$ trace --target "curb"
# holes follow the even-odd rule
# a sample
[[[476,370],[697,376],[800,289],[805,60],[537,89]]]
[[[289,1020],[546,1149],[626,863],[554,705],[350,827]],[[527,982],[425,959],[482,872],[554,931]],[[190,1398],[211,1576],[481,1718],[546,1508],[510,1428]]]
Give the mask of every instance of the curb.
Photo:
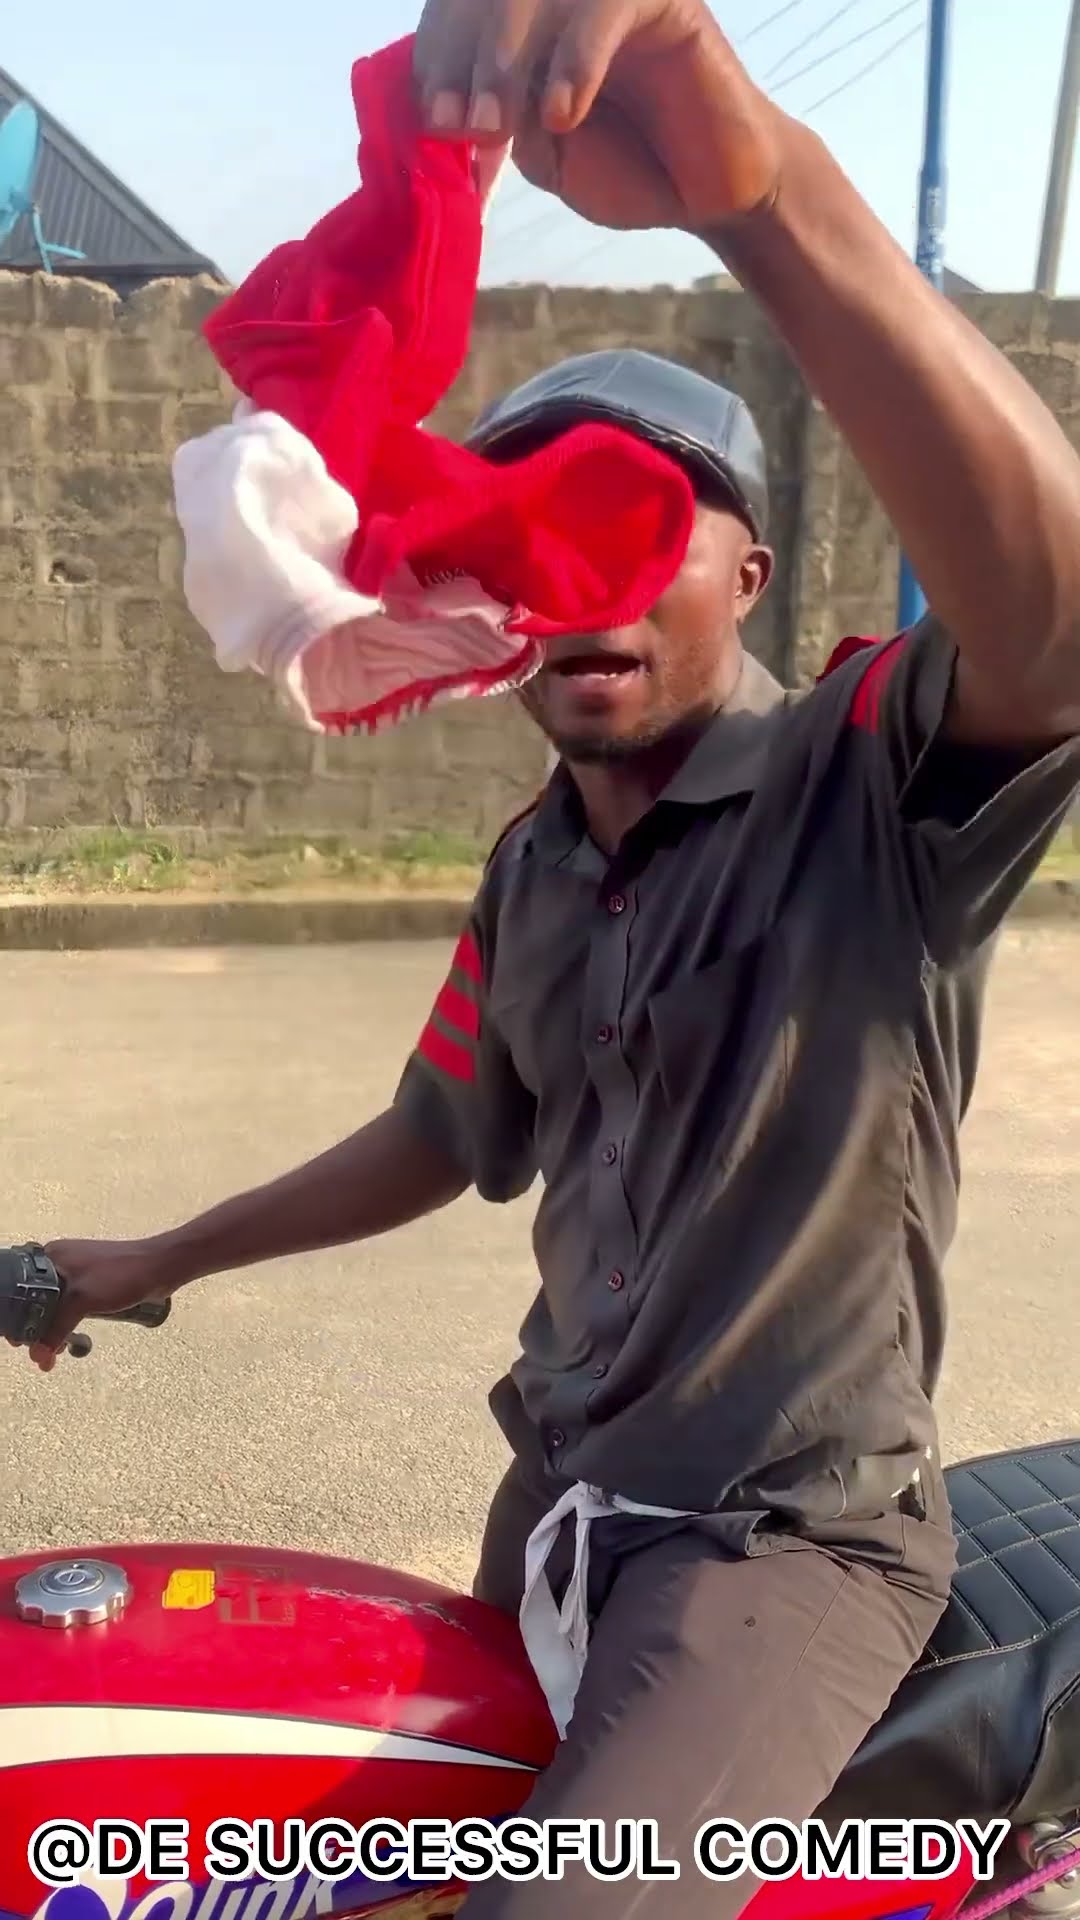
[[[144,897],[115,899],[64,897],[0,902],[0,950],[87,951],[114,949],[265,945],[283,946],[451,938],[459,933],[471,902],[446,896],[342,897],[150,899]]]
[[[468,912],[470,901],[449,896],[329,897],[112,898],[67,896],[49,899],[0,900],[0,950],[73,951],[149,948],[221,947],[255,945],[288,946],[455,938]],[[1031,883],[1012,908],[1012,920],[1029,924],[1080,921],[1080,881],[1039,879]]]

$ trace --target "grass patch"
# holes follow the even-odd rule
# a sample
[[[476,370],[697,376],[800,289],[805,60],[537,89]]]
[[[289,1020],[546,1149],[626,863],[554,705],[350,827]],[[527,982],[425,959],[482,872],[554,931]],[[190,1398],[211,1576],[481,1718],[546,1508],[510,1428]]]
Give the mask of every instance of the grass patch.
[[[484,856],[481,844],[466,837],[428,830],[387,837],[380,845],[364,845],[341,835],[285,835],[256,840],[211,837],[191,831],[175,834],[110,827],[43,834],[30,839],[0,838],[0,892],[9,894],[210,892],[241,893],[276,891],[457,892],[473,888]]]
[[[340,835],[285,835],[254,839],[210,835],[196,831],[137,830],[114,827],[59,831],[30,837],[0,836],[0,895],[201,893],[206,894],[245,894],[275,892],[439,893],[464,896],[474,891],[487,849],[478,839],[427,829],[390,836],[374,846]],[[1080,881],[1080,825],[1072,825],[1057,838],[1041,870],[1045,877]]]

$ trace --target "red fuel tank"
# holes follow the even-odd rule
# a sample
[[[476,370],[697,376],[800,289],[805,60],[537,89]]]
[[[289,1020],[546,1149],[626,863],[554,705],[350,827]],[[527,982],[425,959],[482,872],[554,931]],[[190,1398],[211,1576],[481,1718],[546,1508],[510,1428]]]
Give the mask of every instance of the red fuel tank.
[[[25,1865],[29,1837],[46,1818],[78,1821],[176,1819],[188,1822],[190,1864],[184,1888],[153,1887],[141,1873],[131,1873],[117,1910],[83,1887],[54,1893],[48,1920],[84,1920],[285,1920],[304,1920],[304,1912],[398,1914],[404,1883],[354,1879],[305,1891],[303,1874],[269,1889],[210,1884],[203,1868],[206,1829],[215,1821],[343,1820],[503,1817],[519,1808],[555,1747],[555,1731],[511,1620],[471,1599],[406,1575],[335,1558],[232,1546],[98,1548],[0,1563],[0,1789],[5,1831],[0,1858],[0,1917],[38,1914],[46,1891]],[[409,1895],[409,1917],[453,1911],[444,1895]],[[113,1605],[114,1618],[62,1627],[62,1619],[85,1620]]]

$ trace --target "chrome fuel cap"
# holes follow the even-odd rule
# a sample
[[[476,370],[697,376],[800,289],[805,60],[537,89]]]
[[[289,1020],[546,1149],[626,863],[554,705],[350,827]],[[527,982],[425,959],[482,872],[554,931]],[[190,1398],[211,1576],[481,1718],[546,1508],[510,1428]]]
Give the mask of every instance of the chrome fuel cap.
[[[15,1603],[18,1616],[26,1622],[61,1628],[103,1623],[118,1616],[124,1611],[131,1594],[130,1584],[124,1570],[114,1564],[96,1560],[74,1559],[47,1563],[22,1576],[15,1585]]]

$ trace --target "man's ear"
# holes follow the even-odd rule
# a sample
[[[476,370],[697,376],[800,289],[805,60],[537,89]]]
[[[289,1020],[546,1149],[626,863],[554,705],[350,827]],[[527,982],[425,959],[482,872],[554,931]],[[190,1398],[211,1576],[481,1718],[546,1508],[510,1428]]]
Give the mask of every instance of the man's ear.
[[[749,548],[743,558],[740,568],[736,613],[739,621],[746,620],[765,593],[772,577],[775,565],[774,551],[764,546],[756,545]]]

